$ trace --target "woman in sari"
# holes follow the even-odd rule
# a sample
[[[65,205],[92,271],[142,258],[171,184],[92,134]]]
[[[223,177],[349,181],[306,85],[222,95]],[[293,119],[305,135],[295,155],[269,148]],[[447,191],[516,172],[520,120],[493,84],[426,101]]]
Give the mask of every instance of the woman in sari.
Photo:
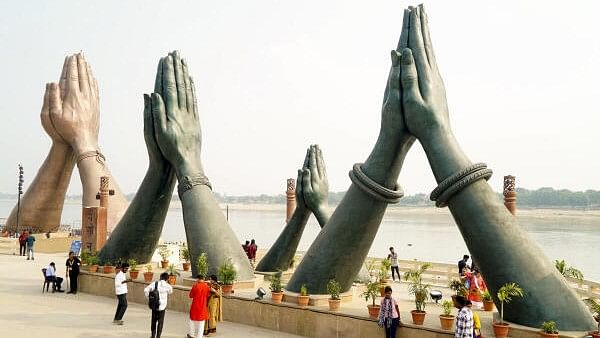
[[[472,302],[474,306],[478,308],[482,308],[483,304],[481,298],[481,293],[487,290],[487,287],[478,269],[473,271],[466,271],[465,274],[466,277],[469,282],[469,287],[468,300]]]
[[[217,275],[211,275],[208,283],[211,291],[207,301],[208,312],[209,314],[209,319],[205,322],[204,333],[205,336],[210,336],[216,334],[217,322],[222,320],[222,293],[221,288],[217,281]]]

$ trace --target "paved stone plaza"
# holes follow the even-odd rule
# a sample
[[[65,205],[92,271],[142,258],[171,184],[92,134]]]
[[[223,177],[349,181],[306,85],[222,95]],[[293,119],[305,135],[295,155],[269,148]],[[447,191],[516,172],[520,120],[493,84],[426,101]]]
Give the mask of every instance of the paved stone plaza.
[[[0,305],[0,326],[2,330],[0,336],[8,338],[35,338],[39,337],[84,338],[122,337],[134,338],[150,336],[150,310],[144,305],[130,302],[124,318],[126,325],[116,326],[111,324],[116,306],[116,299],[81,293],[74,295],[63,293],[42,293],[43,280],[41,270],[51,261],[55,262],[60,276],[64,275],[64,263],[67,255],[57,254],[36,254],[36,261],[27,261],[24,257],[5,255],[0,255]],[[250,326],[227,322],[220,322],[218,329],[218,337],[243,337],[248,338],[257,337],[298,337],[287,333],[270,331]],[[162,338],[185,337],[187,329],[187,313],[167,311]]]

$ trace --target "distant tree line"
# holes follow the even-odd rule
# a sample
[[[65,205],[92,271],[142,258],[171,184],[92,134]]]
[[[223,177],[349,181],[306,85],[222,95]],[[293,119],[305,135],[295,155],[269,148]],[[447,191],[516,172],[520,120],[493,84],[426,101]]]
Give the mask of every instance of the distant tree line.
[[[549,187],[544,187],[536,190],[531,190],[523,188],[517,188],[517,203],[519,207],[542,208],[567,208],[590,209],[600,209],[600,191],[596,190],[577,191],[573,191],[566,189],[557,190]],[[284,204],[287,198],[282,194],[274,195],[268,195],[264,194],[252,196],[234,196],[224,195],[216,192],[215,195],[218,202],[223,203],[248,204]],[[431,206],[434,204],[429,199],[429,194],[419,193],[418,194],[405,196],[397,206]],[[330,192],[329,197],[329,205],[338,205],[346,192]],[[0,193],[0,199],[16,199],[16,194]],[[70,195],[66,199],[81,199],[81,195]],[[124,196],[130,201],[136,194],[132,193]],[[179,201],[177,194],[173,194],[172,201]],[[499,200],[503,199],[502,193],[497,193]]]

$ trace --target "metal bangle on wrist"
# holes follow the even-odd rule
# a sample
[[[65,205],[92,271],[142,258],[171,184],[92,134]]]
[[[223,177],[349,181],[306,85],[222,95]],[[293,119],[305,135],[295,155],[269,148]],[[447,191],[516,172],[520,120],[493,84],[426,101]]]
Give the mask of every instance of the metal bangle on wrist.
[[[95,157],[97,162],[101,164],[103,166],[106,160],[105,156],[98,150],[92,150],[94,151],[89,151],[81,153],[77,158],[76,163],[78,163],[83,160],[90,157]]]
[[[179,179],[178,188],[178,194],[180,198],[182,197],[185,192],[191,189],[195,186],[200,185],[204,185],[208,187],[212,190],[212,186],[209,180],[206,175],[202,174],[195,174],[188,176],[189,175],[184,176]]]
[[[362,163],[355,163],[349,174],[351,181],[363,192],[376,200],[392,204],[398,203],[399,201],[404,195],[402,188],[397,183],[393,190],[387,188],[370,179],[362,170]]]
[[[430,200],[435,201],[437,207],[443,207],[447,206],[449,199],[458,192],[473,183],[481,179],[489,180],[493,173],[491,169],[487,169],[487,165],[484,163],[477,163],[465,168],[445,179],[430,193]]]

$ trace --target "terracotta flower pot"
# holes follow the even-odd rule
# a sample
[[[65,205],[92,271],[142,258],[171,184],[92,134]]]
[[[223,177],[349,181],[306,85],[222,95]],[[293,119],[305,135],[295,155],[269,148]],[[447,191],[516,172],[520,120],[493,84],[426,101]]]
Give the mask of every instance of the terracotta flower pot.
[[[167,260],[165,261],[161,261],[161,268],[163,269],[167,269],[169,264],[169,261]]]
[[[452,330],[454,327],[454,316],[452,315],[447,316],[443,315],[439,315],[439,316],[441,327],[444,330]]]
[[[103,273],[106,274],[110,274],[115,272],[115,267],[113,266],[103,266]]]
[[[592,331],[594,332],[590,332],[591,336],[594,338],[600,338],[600,331]]]
[[[545,338],[558,338],[559,336],[559,334],[557,333],[550,333],[540,332],[540,337]]]
[[[506,323],[502,324],[498,323],[493,323],[493,327],[494,333],[496,338],[506,338],[508,335],[510,325]]]
[[[341,302],[341,300],[339,299],[328,299],[329,305],[329,310],[331,311],[335,311],[339,310]]]
[[[154,273],[152,272],[145,272],[143,273],[144,279],[144,281],[147,282],[151,282],[153,279]]]
[[[233,293],[233,284],[225,284],[221,286],[223,294],[228,295]]]
[[[271,298],[273,302],[278,304],[282,303],[283,293],[284,292],[271,292]]]
[[[484,311],[493,311],[494,309],[494,305],[493,301],[483,301],[484,309]]]
[[[183,264],[182,262],[183,270],[185,271],[189,271],[191,264],[190,262],[184,262]]]
[[[380,309],[380,305],[367,305],[369,316],[371,318],[378,318],[379,316]]]
[[[130,277],[133,281],[134,280],[138,278],[139,273],[140,272],[136,270],[134,271],[135,270],[131,270],[129,271]]]
[[[385,284],[381,284],[379,288],[381,298],[382,297],[386,296],[385,295],[385,286],[386,286]]]
[[[171,285],[175,285],[176,284],[177,276],[175,275],[169,275],[168,279],[168,283]]]
[[[424,320],[426,313],[427,312],[423,311],[412,310],[411,313],[413,324],[418,325],[423,325]]]
[[[308,297],[310,296],[305,296],[299,295],[297,298],[297,302],[299,306],[308,306],[310,298]]]
[[[96,273],[98,269],[98,265],[90,265],[89,268],[89,272]]]

